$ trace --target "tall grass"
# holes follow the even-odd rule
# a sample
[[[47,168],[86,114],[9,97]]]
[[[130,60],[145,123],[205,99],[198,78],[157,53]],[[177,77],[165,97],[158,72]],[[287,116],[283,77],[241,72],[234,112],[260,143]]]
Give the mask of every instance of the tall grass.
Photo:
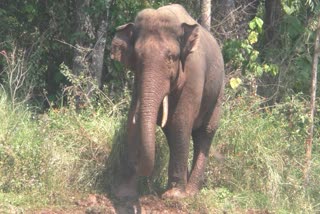
[[[239,97],[226,102],[219,129],[214,140],[205,176],[204,187],[198,196],[184,201],[191,212],[218,212],[242,213],[251,210],[266,210],[277,213],[315,213],[320,211],[320,170],[319,129],[316,129],[311,176],[308,188],[303,186],[302,169],[304,165],[304,143],[308,121],[306,119],[306,102],[298,97],[293,97],[283,104],[268,108],[260,107],[261,99],[254,97]],[[19,210],[29,206],[42,206],[62,204],[75,194],[103,190],[106,186],[108,191],[117,181],[118,168],[125,138],[125,113],[110,114],[109,106],[90,108],[79,111],[69,108],[51,109],[42,115],[34,114],[32,110],[20,105],[13,107],[3,91],[0,95],[0,209]],[[156,149],[156,165],[153,175],[149,178],[140,178],[140,193],[160,193],[166,187],[167,177],[168,149],[162,132],[158,129]]]
[[[38,129],[38,125],[32,120],[32,114],[27,109],[20,106],[12,106],[4,92],[0,90],[0,159],[0,212],[3,212],[1,208],[4,207],[13,205],[13,200],[15,204],[20,204],[25,200],[20,198],[29,193],[28,203],[33,203],[35,199],[34,197],[30,197],[34,189],[40,189],[45,185],[43,178],[46,168],[46,151],[42,151],[43,142],[41,138],[41,134]]]
[[[244,208],[265,209],[278,213],[312,213],[320,211],[320,197],[319,162],[320,154],[318,149],[314,150],[313,159],[311,181],[307,190],[303,185],[303,169],[305,158],[305,152],[304,145],[308,121],[306,119],[306,103],[295,99],[289,100],[284,104],[275,106],[271,108],[263,108],[259,105],[262,101],[257,98],[248,97],[235,99],[226,104],[220,127],[214,142],[217,151],[226,156],[222,163],[218,161],[211,155],[208,168],[206,172],[206,179],[204,195],[210,190],[216,195],[219,203],[213,203],[215,207],[219,205],[234,212],[240,207]],[[315,139],[314,145],[319,144],[319,134]]]
[[[1,91],[0,97],[0,197],[7,200],[0,200],[0,207],[5,205],[4,203],[14,206],[18,206],[32,204],[39,204],[39,205],[64,203],[70,196],[76,192],[82,193],[96,188],[97,180],[105,168],[106,159],[110,153],[114,134],[119,128],[122,120],[118,113],[111,117],[104,108],[84,110],[80,113],[72,109],[67,108],[51,109],[46,113],[41,115],[33,114],[31,110],[21,105],[17,105],[13,107],[3,91]]]

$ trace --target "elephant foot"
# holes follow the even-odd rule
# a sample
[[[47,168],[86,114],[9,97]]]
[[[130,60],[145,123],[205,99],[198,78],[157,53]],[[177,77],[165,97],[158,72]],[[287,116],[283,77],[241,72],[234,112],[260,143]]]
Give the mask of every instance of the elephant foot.
[[[184,198],[188,196],[185,191],[180,190],[182,189],[175,188],[173,188],[166,191],[166,192],[162,194],[162,198],[165,199],[180,199]]]
[[[133,199],[137,197],[138,195],[137,190],[134,188],[133,188],[126,184],[123,184],[122,186],[121,184],[115,192],[115,196],[119,199],[121,200],[124,199]]]
[[[116,188],[114,192],[116,197],[121,200],[126,199],[133,199],[138,197],[137,186],[136,181],[135,179],[131,179],[129,182],[123,183]]]

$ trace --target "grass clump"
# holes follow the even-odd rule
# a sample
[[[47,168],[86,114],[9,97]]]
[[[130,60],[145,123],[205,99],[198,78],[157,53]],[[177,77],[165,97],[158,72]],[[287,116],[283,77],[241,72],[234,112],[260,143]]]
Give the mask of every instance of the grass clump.
[[[201,196],[206,197],[207,193],[214,190],[213,194],[215,199],[209,201],[215,201],[212,206],[217,207],[227,207],[227,210],[235,212],[235,208],[268,210],[273,212],[296,213],[302,212],[307,213],[319,212],[320,208],[318,202],[320,198],[319,180],[316,175],[319,171],[319,162],[317,161],[320,157],[319,151],[314,151],[311,180],[309,184],[312,190],[305,189],[303,185],[303,177],[302,172],[305,158],[304,143],[308,121],[302,119],[306,114],[306,109],[303,101],[292,100],[282,105],[277,105],[271,108],[264,108],[260,106],[261,101],[259,98],[251,97],[244,98],[240,97],[225,104],[225,108],[220,127],[214,142],[217,151],[225,156],[224,160],[219,162],[214,156],[214,153],[211,154],[206,173],[205,189]],[[319,142],[319,138],[315,138],[315,145]],[[220,201],[221,197],[226,200]]]
[[[43,206],[64,204],[72,198],[77,197],[76,194],[82,194],[88,191],[93,191],[97,184],[99,178],[105,168],[106,160],[111,151],[113,135],[123,121],[119,113],[111,115],[107,113],[107,109],[100,108],[83,110],[78,112],[70,108],[51,109],[47,112],[43,114],[34,114],[33,110],[21,105],[15,105],[14,109],[3,91],[0,95],[0,167],[0,207],[6,207],[9,209],[14,209],[14,207]]]
[[[6,192],[12,191],[16,192],[20,192],[31,189],[41,187],[42,183],[41,176],[43,172],[43,159],[44,153],[41,149],[43,143],[41,138],[41,134],[38,129],[36,122],[32,120],[32,114],[26,109],[19,107],[12,108],[12,106],[7,103],[7,98],[1,93],[0,100],[0,147],[0,187],[1,191]]]

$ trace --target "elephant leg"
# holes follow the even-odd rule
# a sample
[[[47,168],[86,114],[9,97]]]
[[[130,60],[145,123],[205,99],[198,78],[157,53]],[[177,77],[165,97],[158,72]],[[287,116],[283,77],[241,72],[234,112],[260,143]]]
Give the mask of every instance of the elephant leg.
[[[188,179],[187,187],[186,188],[186,192],[189,196],[197,193],[201,187],[203,182],[205,169],[212,141],[213,138],[218,127],[218,122],[220,118],[220,114],[221,102],[219,99],[218,102],[214,109],[208,124],[203,129],[203,127],[193,131],[192,135],[194,143],[194,151],[192,169]]]
[[[114,192],[116,197],[119,199],[130,199],[135,198],[138,196],[137,187],[137,176],[135,175],[131,175],[126,179],[121,182],[121,183]]]
[[[136,102],[131,105],[131,110],[129,114],[127,125],[127,137],[125,142],[122,142],[125,144],[120,163],[120,167],[119,172],[120,170],[119,184],[116,188],[114,192],[116,196],[120,199],[129,198],[133,198],[138,195],[137,188],[137,178],[138,176],[136,170],[137,166],[137,161],[139,149],[139,142],[137,120],[134,124],[133,119],[136,113]]]
[[[193,136],[194,146],[194,151],[192,169],[188,179],[186,190],[187,195],[193,195],[197,193],[201,187],[203,181],[205,168],[207,161],[210,148],[212,139],[214,134],[209,134],[204,131],[196,131],[191,135]]]
[[[170,156],[168,172],[168,187],[167,185],[168,190],[161,196],[164,198],[182,198],[186,196],[185,192],[185,188],[187,183],[188,163],[188,157],[190,140],[191,130],[183,131],[187,128],[180,127],[174,128],[169,127],[164,130],[166,135],[169,146],[170,152]]]
[[[136,172],[136,155],[137,157],[136,150],[138,149],[133,147],[137,144],[135,143],[131,143],[133,144],[127,146],[125,154],[126,153],[122,159],[123,159],[120,164],[120,176],[118,182],[119,182],[115,190],[114,189],[115,196],[119,199],[124,199],[133,198],[137,197],[138,194],[137,189],[137,180],[138,176]]]

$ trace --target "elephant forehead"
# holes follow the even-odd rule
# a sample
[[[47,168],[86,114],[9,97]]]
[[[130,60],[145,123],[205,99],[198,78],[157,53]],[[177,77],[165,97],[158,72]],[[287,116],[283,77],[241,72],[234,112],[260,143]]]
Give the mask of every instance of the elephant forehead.
[[[172,33],[176,35],[182,33],[181,24],[176,14],[166,10],[145,9],[137,15],[136,20],[135,20],[137,28],[141,31],[146,31],[149,33],[158,33],[165,32]]]
[[[179,43],[175,40],[171,38],[166,38],[168,37],[161,38],[160,36],[148,35],[150,36],[141,37],[136,41],[135,47],[136,51],[143,53],[147,53],[150,52],[153,56],[156,53],[163,55],[172,54],[179,54],[180,50],[180,48]]]

